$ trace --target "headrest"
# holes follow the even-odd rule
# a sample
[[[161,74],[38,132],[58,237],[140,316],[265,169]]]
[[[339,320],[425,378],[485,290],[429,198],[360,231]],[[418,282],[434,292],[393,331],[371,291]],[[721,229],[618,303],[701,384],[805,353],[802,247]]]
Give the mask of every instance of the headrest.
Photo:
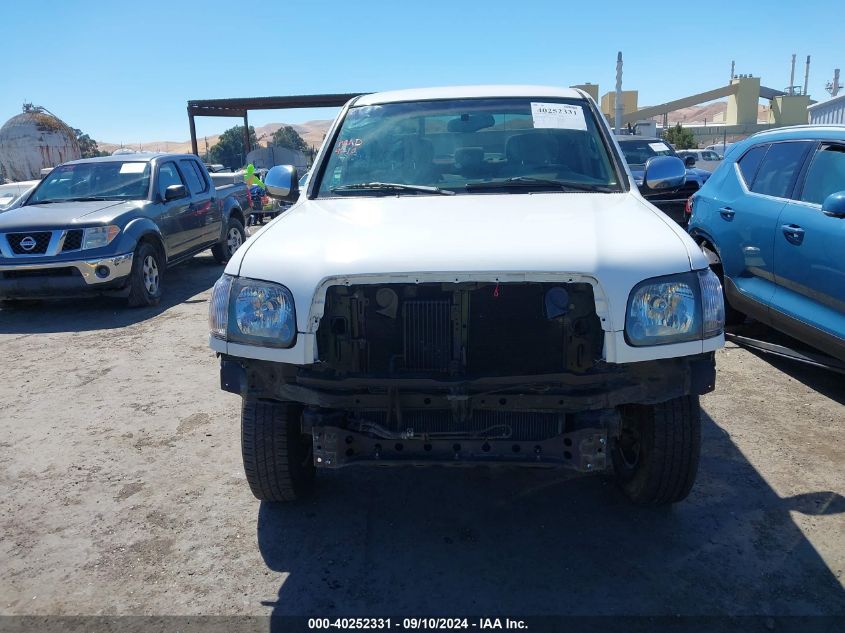
[[[506,157],[509,162],[534,165],[545,164],[554,162],[554,158],[557,153],[555,141],[548,135],[536,132],[511,136],[506,143]]]

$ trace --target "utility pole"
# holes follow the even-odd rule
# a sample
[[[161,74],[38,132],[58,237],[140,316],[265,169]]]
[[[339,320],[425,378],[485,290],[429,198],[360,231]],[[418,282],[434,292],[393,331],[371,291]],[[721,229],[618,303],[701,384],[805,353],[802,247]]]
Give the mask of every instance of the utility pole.
[[[615,103],[615,134],[621,134],[622,118],[623,107],[622,100],[622,71],[623,63],[621,50],[617,53],[616,76]]]

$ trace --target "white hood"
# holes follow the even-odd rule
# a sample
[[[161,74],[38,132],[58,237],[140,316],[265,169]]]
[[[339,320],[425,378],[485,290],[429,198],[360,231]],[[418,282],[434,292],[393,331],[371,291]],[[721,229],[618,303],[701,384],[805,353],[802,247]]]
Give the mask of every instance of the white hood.
[[[418,273],[444,273],[441,280],[450,281],[449,273],[544,273],[577,274],[595,279],[607,300],[610,322],[605,329],[620,330],[624,327],[625,302],[632,287],[644,279],[707,267],[700,250],[681,228],[634,193],[552,193],[497,195],[362,197],[303,201],[265,228],[236,253],[225,271],[230,274],[280,283],[289,288],[294,296],[299,330],[307,332],[309,309],[315,291],[326,278],[368,275],[404,275]]]

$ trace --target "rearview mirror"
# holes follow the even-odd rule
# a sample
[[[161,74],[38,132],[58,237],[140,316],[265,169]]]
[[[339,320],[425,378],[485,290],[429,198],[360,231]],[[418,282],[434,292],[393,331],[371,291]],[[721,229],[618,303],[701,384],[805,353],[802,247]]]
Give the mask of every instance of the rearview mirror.
[[[696,163],[696,159],[693,155],[688,155],[684,160],[685,167],[690,168],[694,167]]]
[[[845,191],[839,191],[828,196],[824,201],[822,205],[822,212],[828,216],[840,218],[845,218]]]
[[[658,156],[650,158],[646,163],[643,178],[643,183],[639,188],[644,195],[652,193],[660,193],[679,188],[685,184],[686,178],[686,169],[683,162],[679,158],[672,156]]]
[[[187,191],[185,185],[175,184],[169,186],[166,188],[164,197],[165,201],[169,201],[186,197],[187,195]]]
[[[295,166],[289,165],[279,165],[270,169],[264,180],[268,195],[275,198],[295,201],[299,195],[297,174]]]

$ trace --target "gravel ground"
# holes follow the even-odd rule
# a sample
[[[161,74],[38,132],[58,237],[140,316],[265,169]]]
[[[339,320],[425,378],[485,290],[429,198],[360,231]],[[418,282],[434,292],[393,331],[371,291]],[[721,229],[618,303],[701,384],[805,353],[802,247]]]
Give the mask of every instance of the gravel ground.
[[[512,614],[780,615],[845,614],[845,441],[845,387],[841,376],[761,357],[732,346],[718,354],[718,390],[702,399],[704,448],[698,481],[688,500],[668,510],[631,508],[612,484],[599,477],[572,477],[557,471],[473,469],[353,469],[322,475],[316,498],[281,509],[260,504],[251,496],[242,473],[239,451],[239,398],[219,391],[216,359],[205,343],[207,299],[221,268],[205,255],[169,272],[165,301],[157,309],[129,310],[110,300],[35,304],[0,312],[0,346],[3,370],[0,391],[0,614],[198,614],[399,615]]]

